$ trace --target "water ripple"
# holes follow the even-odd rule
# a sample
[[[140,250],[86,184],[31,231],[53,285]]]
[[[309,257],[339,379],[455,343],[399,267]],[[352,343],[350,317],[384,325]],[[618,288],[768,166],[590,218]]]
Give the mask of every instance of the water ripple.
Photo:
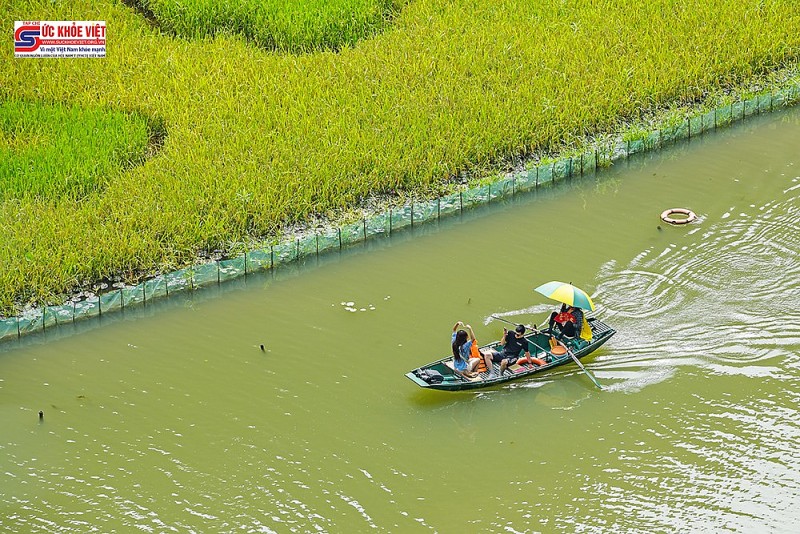
[[[669,354],[669,365],[701,361],[720,372],[744,373],[753,376],[782,376],[780,361],[797,362],[797,356],[792,349],[800,342],[800,313],[796,310],[800,292],[800,263],[797,259],[800,243],[800,188],[788,188],[785,198],[743,208],[731,207],[721,220],[700,222],[701,226],[683,235],[683,240],[660,249],[649,247],[638,254],[625,266],[611,260],[600,269],[596,294],[602,295],[602,315],[619,327],[620,332],[615,339],[613,362],[603,361],[603,368],[663,366],[663,354]],[[758,371],[754,368],[756,364],[764,366]],[[636,378],[637,383],[649,380]]]

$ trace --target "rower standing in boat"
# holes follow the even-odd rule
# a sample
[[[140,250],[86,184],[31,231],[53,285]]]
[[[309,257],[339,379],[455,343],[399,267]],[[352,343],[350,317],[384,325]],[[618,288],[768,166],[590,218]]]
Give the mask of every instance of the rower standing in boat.
[[[507,367],[514,364],[519,358],[520,354],[524,351],[526,358],[531,358],[528,342],[524,337],[526,329],[523,325],[518,325],[513,332],[504,328],[500,343],[503,347],[502,351],[492,350],[492,358],[493,362],[500,363],[500,375],[503,375]],[[493,369],[490,374],[490,378],[494,377]]]

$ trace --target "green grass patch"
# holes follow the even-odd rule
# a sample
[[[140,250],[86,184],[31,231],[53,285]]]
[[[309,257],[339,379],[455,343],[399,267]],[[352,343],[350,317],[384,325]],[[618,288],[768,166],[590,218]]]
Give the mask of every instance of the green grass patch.
[[[15,100],[0,102],[0,201],[30,197],[53,199],[65,197],[79,199],[96,190],[131,166],[143,162],[150,136],[147,120],[143,116],[102,109],[86,109],[76,105],[65,106]]]
[[[773,70],[795,64],[800,53],[800,13],[794,1],[740,2],[729,0],[656,0],[635,5],[619,0],[576,0],[569,2],[532,2],[525,0],[414,0],[403,7],[388,30],[339,51],[296,55],[275,53],[239,36],[220,34],[189,41],[155,29],[138,11],[114,0],[9,0],[0,6],[3,20],[105,20],[108,24],[108,51],[105,59],[14,59],[12,46],[0,47],[0,101],[63,102],[85,109],[140,110],[143,116],[162,118],[170,136],[157,156],[117,174],[102,172],[93,179],[102,184],[79,201],[68,196],[9,198],[0,203],[0,310],[11,311],[24,302],[43,302],[107,276],[135,276],[191,262],[199,250],[230,249],[245,241],[277,238],[285,225],[342,213],[372,194],[421,196],[438,192],[443,182],[455,176],[498,172],[506,161],[528,154],[576,148],[584,138],[614,131],[620,124],[634,122],[647,110],[687,104],[767,76]],[[92,153],[94,139],[63,145],[65,160]],[[1,146],[19,151],[19,135],[3,133]],[[54,131],[43,131],[34,145],[51,145]]]
[[[401,6],[400,0],[297,0],[289,2],[281,0],[132,0],[137,5],[155,19],[162,28],[178,36],[190,38],[200,38],[222,33],[230,33],[242,35],[264,48],[293,52],[306,52],[324,49],[340,49],[345,46],[351,46],[360,40],[381,32]]]

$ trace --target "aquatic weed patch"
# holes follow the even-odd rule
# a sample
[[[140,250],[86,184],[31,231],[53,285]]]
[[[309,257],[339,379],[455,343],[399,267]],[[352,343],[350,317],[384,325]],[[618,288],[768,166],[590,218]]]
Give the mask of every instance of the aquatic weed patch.
[[[80,199],[98,189],[128,168],[144,161],[148,145],[152,136],[147,119],[140,115],[95,108],[83,108],[76,105],[48,104],[16,100],[0,102],[0,201],[30,197],[53,199],[65,197]]]
[[[98,280],[120,275],[130,279],[191,263],[201,250],[239,251],[244,243],[279,240],[286,225],[308,223],[356,209],[366,198],[434,195],[462,176],[495,172],[525,155],[576,148],[583,140],[637,120],[646,110],[695,102],[722,91],[766,77],[773,70],[796,62],[800,53],[800,11],[789,1],[750,3],[725,0],[658,0],[631,7],[622,1],[528,2],[520,0],[446,1],[417,0],[406,5],[393,21],[392,29],[336,53],[280,54],[259,47],[237,35],[223,34],[188,41],[157,30],[135,10],[112,0],[64,2],[11,0],[0,7],[4,20],[107,20],[109,54],[102,60],[14,60],[10,47],[0,48],[0,98],[42,102],[70,102],[85,108],[141,110],[147,117],[160,117],[169,128],[169,143],[144,165],[130,167],[82,200],[11,199],[0,203],[0,309],[12,312],[27,301],[43,302]]]
[[[300,0],[289,2],[281,0],[127,0],[143,10],[164,29],[180,37],[200,38],[222,33],[231,33],[244,36],[258,45],[267,49],[292,52],[306,52],[324,49],[339,49],[344,46],[350,46],[383,30],[393,15],[402,8],[400,0]]]

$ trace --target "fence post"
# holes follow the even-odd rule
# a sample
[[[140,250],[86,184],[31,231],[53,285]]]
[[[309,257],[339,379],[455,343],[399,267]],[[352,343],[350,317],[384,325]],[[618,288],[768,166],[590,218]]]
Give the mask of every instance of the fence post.
[[[367,239],[366,222],[366,218],[364,217],[362,218],[363,224],[363,230],[364,240],[366,243]]]
[[[412,199],[411,204],[411,216],[410,218],[411,224],[412,229],[414,225],[414,203]]]
[[[392,207],[391,205],[389,208],[389,235],[391,235],[392,231],[392,221],[393,215],[392,217],[393,212]]]

